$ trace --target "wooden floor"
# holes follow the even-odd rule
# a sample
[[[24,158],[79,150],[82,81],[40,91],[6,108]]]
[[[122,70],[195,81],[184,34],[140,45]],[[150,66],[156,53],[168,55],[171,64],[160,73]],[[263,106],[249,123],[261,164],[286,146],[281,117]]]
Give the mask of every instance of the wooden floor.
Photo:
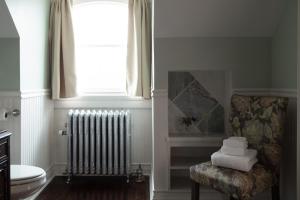
[[[74,177],[69,185],[65,183],[66,177],[57,176],[53,179],[36,199],[37,200],[149,200],[149,178],[147,178],[145,182],[141,183],[136,183],[132,181],[128,184],[126,183],[126,179],[117,177]]]

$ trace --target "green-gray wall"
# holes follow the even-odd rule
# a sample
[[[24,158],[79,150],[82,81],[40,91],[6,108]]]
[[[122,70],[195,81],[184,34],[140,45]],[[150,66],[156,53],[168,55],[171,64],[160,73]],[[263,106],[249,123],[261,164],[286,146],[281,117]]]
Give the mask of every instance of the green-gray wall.
[[[287,0],[286,8],[283,13],[282,17],[277,30],[272,39],[272,82],[271,86],[274,88],[297,89],[297,0]]]
[[[48,51],[47,53],[48,39],[47,41],[49,14],[50,0],[6,0],[6,2],[18,31],[20,39],[20,81],[20,90],[33,90],[44,89],[49,88],[49,71],[47,57]]]
[[[17,90],[18,91],[20,87],[20,72],[19,68],[20,64],[19,59],[20,56],[19,51],[19,39],[17,38],[0,38],[0,91],[13,91]]]
[[[200,37],[198,38],[156,38],[154,45],[154,78],[155,76],[154,85],[155,89],[167,89],[168,71],[179,70],[213,69],[228,70],[232,71],[232,79],[233,88],[269,88],[271,80],[271,38],[208,38]]]
[[[0,91],[19,90],[20,86],[20,77],[19,62],[20,58],[19,49],[19,37],[15,26],[12,19],[5,1],[1,0],[0,1],[0,58]]]

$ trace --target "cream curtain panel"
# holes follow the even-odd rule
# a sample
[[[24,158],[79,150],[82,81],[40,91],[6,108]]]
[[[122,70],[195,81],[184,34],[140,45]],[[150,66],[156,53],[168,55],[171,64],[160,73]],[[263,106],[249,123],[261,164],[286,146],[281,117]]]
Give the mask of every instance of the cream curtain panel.
[[[128,0],[129,8],[128,35],[127,69],[127,92],[129,96],[140,96],[149,99],[151,94],[151,30],[151,11],[150,2],[147,0]]]
[[[52,99],[68,98],[77,96],[76,83],[75,60],[75,56],[74,37],[72,20],[71,13],[71,4],[70,0],[52,0],[50,8],[50,16],[49,39],[49,56],[50,66],[52,70]]]

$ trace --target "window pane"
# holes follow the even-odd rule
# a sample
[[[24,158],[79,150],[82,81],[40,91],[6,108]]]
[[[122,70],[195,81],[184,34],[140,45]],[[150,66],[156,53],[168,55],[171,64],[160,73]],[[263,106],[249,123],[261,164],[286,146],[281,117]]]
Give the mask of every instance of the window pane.
[[[79,91],[84,92],[125,92],[126,86],[126,59],[128,8],[128,4],[105,1],[96,1],[92,3],[85,3],[76,5],[73,10],[73,17],[76,48],[76,61]]]
[[[126,59],[126,49],[123,47],[82,47],[77,49],[77,53],[76,60],[78,66],[78,78],[79,90],[87,92],[94,92],[98,91],[105,92],[124,92],[126,84],[126,65],[125,67]]]

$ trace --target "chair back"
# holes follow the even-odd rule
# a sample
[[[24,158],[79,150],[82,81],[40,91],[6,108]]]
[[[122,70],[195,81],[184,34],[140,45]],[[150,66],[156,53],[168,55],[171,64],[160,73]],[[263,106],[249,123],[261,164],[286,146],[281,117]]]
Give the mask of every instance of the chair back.
[[[258,150],[258,161],[272,171],[275,175],[279,175],[280,163],[282,148],[282,139],[285,127],[286,115],[287,112],[288,98],[283,97],[261,96],[251,96],[233,95],[231,101],[231,116],[230,120],[232,128],[233,135],[246,137],[248,141],[248,147]]]

